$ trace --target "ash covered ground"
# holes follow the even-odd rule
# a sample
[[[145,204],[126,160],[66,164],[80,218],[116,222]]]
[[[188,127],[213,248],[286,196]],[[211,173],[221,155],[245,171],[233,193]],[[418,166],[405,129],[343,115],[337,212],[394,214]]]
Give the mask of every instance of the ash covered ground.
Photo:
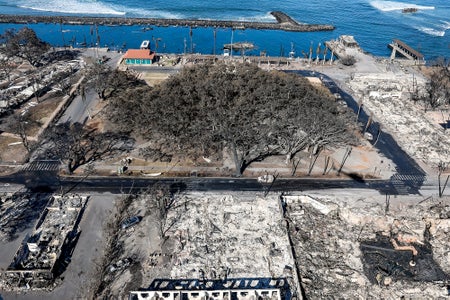
[[[134,215],[142,217],[140,222],[128,229],[118,229],[113,245],[114,250],[105,262],[97,297],[126,297],[130,291],[149,288],[156,279],[188,279],[225,281],[231,278],[287,278],[291,292],[288,298],[307,299],[398,299],[402,297],[414,299],[445,299],[448,295],[448,276],[450,269],[450,252],[448,246],[448,236],[450,228],[450,199],[416,196],[385,197],[373,191],[327,191],[282,196],[257,194],[244,192],[176,194],[164,199],[161,194],[149,193],[134,198],[122,211],[121,221]],[[162,203],[166,208],[161,212]]]
[[[340,192],[334,196],[318,194],[285,197],[286,217],[289,221],[289,232],[294,245],[296,259],[300,272],[302,284],[307,299],[402,299],[445,299],[448,295],[448,278],[450,255],[448,244],[448,233],[450,229],[449,208],[449,199],[436,199],[411,196],[385,197],[377,195],[354,194]]]

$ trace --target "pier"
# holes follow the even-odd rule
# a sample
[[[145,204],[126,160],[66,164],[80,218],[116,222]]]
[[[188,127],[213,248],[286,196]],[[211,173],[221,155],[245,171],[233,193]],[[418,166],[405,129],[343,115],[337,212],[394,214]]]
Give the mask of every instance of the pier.
[[[299,32],[327,31],[331,31],[335,29],[334,25],[321,24],[303,24],[299,23],[284,13],[279,11],[270,12],[275,18],[277,22],[260,22],[240,21],[187,19],[171,19],[149,18],[108,17],[72,16],[53,16],[9,15],[0,15],[0,23],[23,24],[49,23],[75,25],[98,25],[115,26],[120,25],[125,26],[134,25],[173,26],[198,27],[211,27],[241,29],[241,30],[248,29],[277,30]]]
[[[408,59],[416,61],[420,63],[425,63],[424,56],[419,52],[415,50],[405,43],[397,39],[394,39],[392,43],[387,46],[392,49],[391,56],[390,55],[391,60],[395,59],[397,53],[401,54],[404,57]]]

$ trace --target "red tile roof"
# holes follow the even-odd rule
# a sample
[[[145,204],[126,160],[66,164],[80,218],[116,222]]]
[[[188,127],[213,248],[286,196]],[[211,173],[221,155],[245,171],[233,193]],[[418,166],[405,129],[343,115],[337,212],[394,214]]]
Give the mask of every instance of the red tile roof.
[[[153,60],[155,56],[155,53],[150,51],[149,49],[129,49],[125,54],[123,57],[125,59],[149,59]]]

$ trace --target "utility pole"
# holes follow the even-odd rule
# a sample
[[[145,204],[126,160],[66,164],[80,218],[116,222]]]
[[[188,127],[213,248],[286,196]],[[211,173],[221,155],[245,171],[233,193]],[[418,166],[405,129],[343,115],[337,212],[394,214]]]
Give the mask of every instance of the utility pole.
[[[441,161],[438,165],[438,181],[439,187],[438,185],[439,193],[439,197],[440,199],[443,195],[446,187],[448,183],[450,177],[450,173],[446,172],[448,173],[444,172],[447,170],[448,164],[445,163]],[[442,175],[447,176],[445,181],[444,184],[441,184],[441,177]]]
[[[372,113],[371,113],[367,121],[365,128],[363,132],[363,134],[366,133],[372,122]]]
[[[379,124],[376,138],[374,143],[373,144],[374,147],[377,143],[382,132],[381,124]]]
[[[157,38],[152,36],[152,40],[154,41],[155,45],[155,52],[158,53],[158,51],[159,43],[162,39],[158,37]]]
[[[356,119],[356,123],[358,123],[359,119],[359,114],[360,116],[361,109],[363,105],[361,98],[359,101],[358,99],[358,109]]]
[[[234,56],[233,55],[233,39],[234,33],[234,29],[232,26],[231,31],[232,29],[231,36],[231,42],[230,57]]]
[[[192,55],[193,51],[193,35],[192,26],[190,26],[189,37],[190,35],[190,52]]]
[[[313,42],[311,41],[309,52],[309,59],[308,64],[311,64],[313,49]]]
[[[60,21],[60,29],[62,36],[63,47],[65,48],[66,46],[65,38],[64,36],[64,32],[62,28],[62,18]]]
[[[217,29],[215,26],[214,28],[213,34],[214,38],[213,53],[214,59],[216,55],[216,37]]]
[[[98,63],[98,60],[99,56],[98,49],[100,46],[100,37],[98,33],[98,25],[96,24],[94,24],[95,28],[94,26],[95,32],[95,42],[96,40],[95,44],[96,48],[95,46],[95,56],[97,60]]]

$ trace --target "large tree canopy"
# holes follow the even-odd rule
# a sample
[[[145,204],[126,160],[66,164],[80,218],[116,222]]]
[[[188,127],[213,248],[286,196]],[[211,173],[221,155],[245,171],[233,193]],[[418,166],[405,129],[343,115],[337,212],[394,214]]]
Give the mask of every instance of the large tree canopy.
[[[220,63],[215,65],[199,65],[184,69],[177,75],[172,77],[153,89],[137,88],[133,92],[129,90],[110,99],[110,118],[120,124],[128,124],[129,129],[149,139],[157,139],[165,143],[164,150],[171,149],[174,153],[182,149],[187,152],[204,155],[227,148],[234,160],[237,175],[241,175],[245,168],[252,162],[273,154],[284,154],[289,160],[298,152],[309,147],[316,150],[326,146],[344,144],[354,140],[346,113],[340,113],[336,104],[327,92],[313,87],[306,79],[296,75],[279,72],[267,72],[254,65],[245,64],[229,65]],[[124,114],[124,107],[131,109],[132,114]]]
[[[14,29],[6,30],[0,37],[0,41],[4,46],[0,48],[1,53],[8,57],[18,57],[27,60],[31,65],[36,66],[39,64],[43,56],[50,48],[49,44],[39,39],[36,34],[35,31],[27,27],[24,27],[18,31],[12,30]]]
[[[44,147],[46,150],[45,156],[52,158],[58,158],[67,162],[67,169],[70,174],[81,166],[97,160],[113,157],[115,155],[130,151],[133,147],[135,141],[124,134],[113,132],[99,132],[95,129],[86,127],[79,123],[70,124],[64,123],[52,127],[46,134]]]

